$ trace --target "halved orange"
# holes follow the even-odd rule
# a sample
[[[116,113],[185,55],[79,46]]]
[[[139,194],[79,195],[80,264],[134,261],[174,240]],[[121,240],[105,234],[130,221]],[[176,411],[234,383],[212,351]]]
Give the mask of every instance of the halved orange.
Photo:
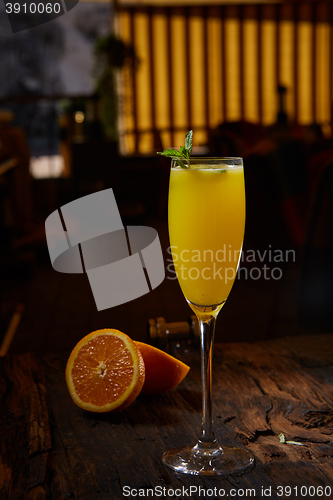
[[[140,394],[159,394],[164,393],[174,388],[182,381],[189,371],[190,367],[178,359],[151,345],[136,341],[135,343],[142,354],[145,365],[145,381]]]
[[[75,347],[69,357],[66,368],[66,382],[72,399],[79,407],[92,412],[102,412],[121,411],[134,401],[143,387],[145,376],[145,368],[143,358],[137,346],[126,334],[114,329],[101,329],[93,332],[84,337]]]

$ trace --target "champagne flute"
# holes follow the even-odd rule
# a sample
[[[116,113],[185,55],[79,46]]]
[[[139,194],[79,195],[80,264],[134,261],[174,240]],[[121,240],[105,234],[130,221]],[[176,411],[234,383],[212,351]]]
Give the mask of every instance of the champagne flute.
[[[235,279],[242,249],[245,221],[245,191],[242,158],[192,158],[190,167],[184,162],[186,168],[182,168],[172,159],[169,192],[169,232],[171,248],[176,274],[183,293],[188,303],[197,316],[200,325],[201,341],[202,416],[201,434],[195,446],[179,446],[164,453],[162,457],[164,464],[176,471],[188,474],[225,476],[244,473],[253,466],[254,458],[247,450],[240,448],[219,446],[214,434],[212,412],[212,367],[213,347],[216,317],[226,301]]]

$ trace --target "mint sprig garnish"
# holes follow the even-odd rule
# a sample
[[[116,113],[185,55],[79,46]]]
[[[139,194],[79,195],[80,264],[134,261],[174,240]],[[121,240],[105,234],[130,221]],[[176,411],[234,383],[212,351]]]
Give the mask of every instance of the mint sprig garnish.
[[[192,152],[193,130],[191,130],[186,133],[185,138],[185,147],[181,146],[179,151],[176,149],[171,148],[167,149],[162,152],[158,152],[157,154],[170,158],[176,161],[178,165],[182,168],[190,168],[190,156]],[[184,159],[187,163],[185,166]]]

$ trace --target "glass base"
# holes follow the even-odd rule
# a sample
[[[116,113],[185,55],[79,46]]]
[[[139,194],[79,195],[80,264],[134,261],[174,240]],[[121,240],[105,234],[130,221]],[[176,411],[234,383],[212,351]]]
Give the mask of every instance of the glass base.
[[[195,447],[183,446],[176,447],[169,450],[162,455],[162,460],[165,465],[177,472],[186,474],[199,475],[217,475],[221,476],[240,475],[248,471],[253,467],[254,461],[253,455],[249,452],[240,448],[232,447],[215,448],[213,451],[209,450],[201,450],[197,444]]]

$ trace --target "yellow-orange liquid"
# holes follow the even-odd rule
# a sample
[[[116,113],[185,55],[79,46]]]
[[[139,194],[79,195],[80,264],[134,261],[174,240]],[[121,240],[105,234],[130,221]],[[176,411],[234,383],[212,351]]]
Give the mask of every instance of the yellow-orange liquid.
[[[233,284],[236,274],[243,242],[245,219],[245,196],[243,168],[238,166],[232,167],[226,166],[198,168],[191,164],[191,169],[183,169],[176,167],[171,168],[169,194],[169,231],[171,250],[178,280],[185,297],[190,303],[200,306],[210,306],[224,303],[228,296]],[[222,168],[226,172],[219,172]]]

